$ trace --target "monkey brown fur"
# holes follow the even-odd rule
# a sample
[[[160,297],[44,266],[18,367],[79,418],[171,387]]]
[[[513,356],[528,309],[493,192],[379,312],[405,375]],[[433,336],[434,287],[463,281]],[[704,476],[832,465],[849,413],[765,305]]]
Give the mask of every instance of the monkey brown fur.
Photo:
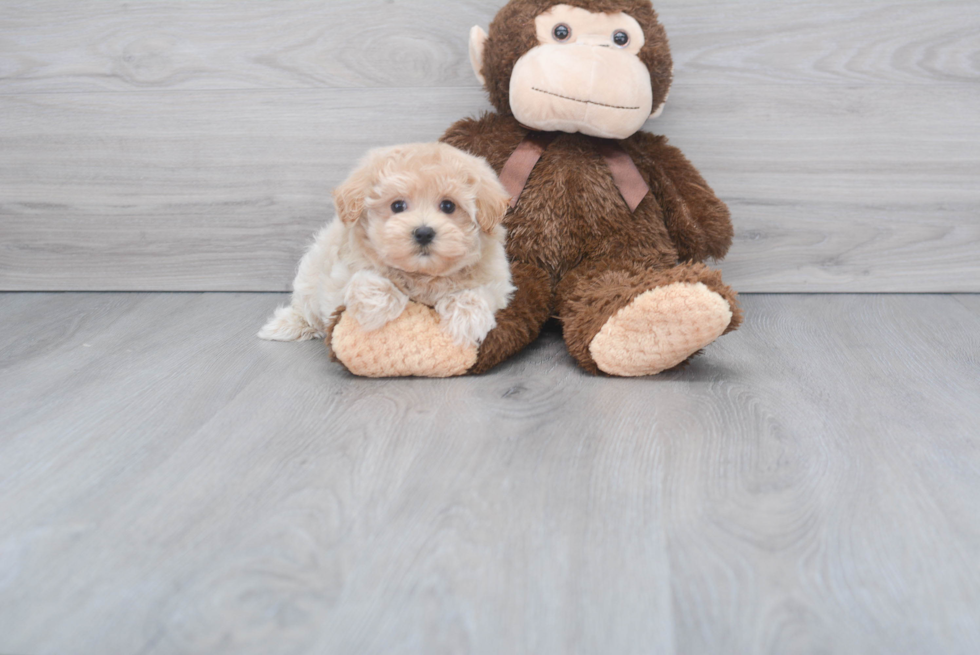
[[[470,373],[483,373],[520,351],[537,337],[548,317],[559,317],[570,353],[588,372],[621,375],[653,374],[687,360],[719,335],[736,329],[743,319],[734,292],[722,282],[721,275],[702,264],[707,258],[724,258],[734,235],[728,210],[689,161],[663,137],[631,130],[615,140],[630,156],[650,191],[631,213],[592,137],[568,129],[558,133],[546,148],[523,189],[518,204],[505,218],[514,284],[519,288],[509,307],[497,314],[497,326],[482,344]],[[583,9],[595,15],[597,21],[623,13],[640,24],[645,42],[635,54],[649,73],[651,107],[664,104],[672,79],[668,41],[649,0],[513,0],[499,11],[484,42],[477,72],[483,78],[496,112],[455,123],[442,138],[446,143],[485,158],[499,174],[531,129],[520,123],[512,110],[511,84],[515,66],[538,46],[553,46],[548,52],[571,52],[543,42],[534,22],[540,18],[548,28],[551,14],[581,19]],[[615,59],[614,50],[576,23],[582,41],[571,48],[587,45],[611,49],[598,54]],[[561,99],[616,109],[637,109],[614,101],[573,100],[571,91]]]

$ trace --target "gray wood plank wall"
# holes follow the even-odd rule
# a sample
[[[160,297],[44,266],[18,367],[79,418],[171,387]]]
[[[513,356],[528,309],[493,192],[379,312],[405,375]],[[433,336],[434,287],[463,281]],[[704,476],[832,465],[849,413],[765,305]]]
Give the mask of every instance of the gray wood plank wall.
[[[232,2],[46,0],[0,4],[0,290],[286,290],[306,239],[331,213],[329,192],[367,147],[435,138],[454,120],[489,108],[467,64],[466,35],[471,24],[487,25],[502,1],[386,2],[379,0]],[[975,0],[917,3],[878,0],[803,2],[661,0],[655,3],[672,39],[678,79],[665,115],[647,128],[667,135],[688,154],[734,211],[736,245],[722,266],[730,283],[743,292],[976,292],[980,290],[980,17]]]

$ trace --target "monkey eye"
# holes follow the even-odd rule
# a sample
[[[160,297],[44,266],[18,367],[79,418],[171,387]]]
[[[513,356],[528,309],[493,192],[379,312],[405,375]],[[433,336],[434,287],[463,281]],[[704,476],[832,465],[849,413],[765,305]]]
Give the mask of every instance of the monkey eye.
[[[570,38],[571,34],[571,30],[569,26],[565,24],[558,24],[553,30],[553,35],[556,40],[561,42],[566,41]]]
[[[402,213],[408,210],[408,205],[406,201],[402,200],[398,200],[393,202],[391,206],[391,211],[396,214]]]
[[[450,215],[454,213],[456,209],[456,204],[452,201],[447,199],[442,201],[440,205],[440,211],[448,215]]]
[[[620,47],[625,47],[629,44],[630,40],[628,33],[622,30],[617,30],[613,36],[613,40],[616,45]]]

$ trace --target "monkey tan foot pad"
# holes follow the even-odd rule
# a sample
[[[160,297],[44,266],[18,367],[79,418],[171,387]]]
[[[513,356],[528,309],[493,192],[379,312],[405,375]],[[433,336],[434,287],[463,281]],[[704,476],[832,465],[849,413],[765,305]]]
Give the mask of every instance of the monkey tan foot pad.
[[[439,315],[432,309],[420,304],[410,302],[401,316],[378,330],[365,333],[350,312],[345,312],[332,332],[330,346],[335,356],[355,375],[374,378],[412,376],[438,378],[457,376],[466,373],[476,362],[478,349],[474,346],[462,346],[455,343],[439,326]]]
[[[590,352],[600,370],[610,375],[629,377],[653,375],[678,365],[723,334],[731,322],[733,314],[727,301],[701,283],[675,283],[648,291],[640,295],[608,320],[590,344]]]

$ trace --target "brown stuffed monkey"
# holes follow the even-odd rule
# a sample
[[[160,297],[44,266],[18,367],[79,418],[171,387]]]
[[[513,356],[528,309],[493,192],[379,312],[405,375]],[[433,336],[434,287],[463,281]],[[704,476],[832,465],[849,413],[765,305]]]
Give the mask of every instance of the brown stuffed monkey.
[[[587,372],[623,376],[653,375],[681,364],[742,321],[735,294],[703,261],[726,255],[733,233],[728,211],[689,161],[663,137],[640,131],[646,120],[663,109],[672,79],[672,62],[666,35],[649,0],[513,0],[501,9],[487,33],[477,27],[471,31],[470,55],[477,75],[486,88],[496,112],[458,122],[442,138],[446,143],[487,159],[514,198],[505,220],[516,294],[478,350],[448,349],[436,337],[438,316],[419,307],[375,333],[363,333],[349,316],[340,315],[329,338],[335,358],[356,374],[444,376],[484,372],[516,354],[536,338],[545,322],[554,315],[560,320],[568,350]]]

